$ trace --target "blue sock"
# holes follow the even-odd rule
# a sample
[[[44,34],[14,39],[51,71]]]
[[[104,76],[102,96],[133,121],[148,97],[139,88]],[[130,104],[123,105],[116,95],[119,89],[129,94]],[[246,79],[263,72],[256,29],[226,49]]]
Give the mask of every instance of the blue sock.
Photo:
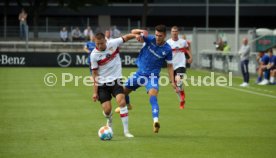
[[[155,96],[150,96],[150,103],[152,107],[152,117],[154,118],[158,118],[159,116],[159,106],[157,101],[157,97]]]
[[[129,96],[130,95],[126,95],[125,98],[126,104],[128,105],[130,103]]]
[[[261,82],[262,81],[262,77],[259,76],[257,80],[257,82]]]
[[[266,70],[264,73],[264,78],[268,80],[269,78],[269,70]]]

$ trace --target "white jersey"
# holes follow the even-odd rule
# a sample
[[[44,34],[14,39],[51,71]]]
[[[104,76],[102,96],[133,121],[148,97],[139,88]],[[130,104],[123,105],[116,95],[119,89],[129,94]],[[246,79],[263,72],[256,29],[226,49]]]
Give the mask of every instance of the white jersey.
[[[117,79],[122,78],[122,69],[121,60],[119,54],[119,45],[123,43],[124,42],[122,38],[120,37],[121,38],[116,38],[108,41],[106,45],[107,45],[106,50],[102,51],[100,51],[96,48],[92,51],[90,56],[91,62],[91,69],[94,70],[98,70],[99,78],[98,77],[98,82],[102,84],[105,83],[111,82]]]
[[[110,37],[110,38],[105,37],[105,38],[108,43],[111,39],[112,40],[114,39]]]
[[[189,48],[187,41],[183,39],[178,39],[177,41],[171,40],[173,39],[169,39],[168,38],[167,43],[171,46],[173,54],[173,58],[172,63],[173,61],[173,66],[174,70],[175,70],[180,67],[186,67],[186,62],[185,51],[186,53],[188,46]]]

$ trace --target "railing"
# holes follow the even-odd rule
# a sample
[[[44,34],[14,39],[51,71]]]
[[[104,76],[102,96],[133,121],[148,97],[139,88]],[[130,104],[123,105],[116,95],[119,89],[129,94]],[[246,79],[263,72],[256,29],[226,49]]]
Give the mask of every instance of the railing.
[[[56,41],[60,40],[60,34],[59,34],[62,27],[58,26],[38,26],[38,39],[36,40],[49,40]],[[8,39],[19,40],[19,26],[8,26],[6,27],[0,26],[0,40],[4,40]],[[117,28],[122,32],[120,33],[124,34],[130,33],[131,30],[136,28],[140,28],[141,27],[137,25],[127,26],[117,26]],[[34,39],[34,27],[29,25],[29,37],[30,39]],[[94,33],[100,31],[104,32],[105,30],[102,29],[95,26],[91,26]],[[76,26],[66,26],[68,33],[69,38],[71,34],[70,35],[71,32]],[[192,32],[192,28],[180,27],[180,29],[183,33],[183,30],[185,30],[185,32]],[[148,29],[150,34],[154,34],[155,27],[148,27],[147,30]],[[84,26],[78,26],[80,29],[81,33],[83,33],[83,32],[86,27]],[[169,37],[170,30],[169,26],[167,29],[168,35],[167,37]]]
[[[240,63],[240,58],[238,54],[229,52],[230,53],[221,52],[223,51],[205,50],[201,50],[199,54],[199,60],[198,64],[199,68],[208,69],[216,71],[229,72],[237,73],[237,74],[241,72]],[[249,59],[249,73],[254,74],[256,74],[256,68],[258,67],[258,63],[256,61],[256,56],[257,52],[251,52]]]
[[[30,41],[26,43],[25,41],[0,41],[0,52],[83,52],[83,48],[85,44],[85,42],[58,42],[46,41],[48,42],[42,41]],[[129,40],[131,41],[125,43],[120,46],[120,51],[123,52],[139,52],[142,46],[142,44],[137,42],[136,40]]]

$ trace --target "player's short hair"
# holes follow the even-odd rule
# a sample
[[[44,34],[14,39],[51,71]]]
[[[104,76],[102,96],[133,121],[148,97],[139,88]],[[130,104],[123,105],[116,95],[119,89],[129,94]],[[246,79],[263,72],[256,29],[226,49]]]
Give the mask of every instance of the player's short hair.
[[[166,26],[161,24],[162,25],[157,25],[155,28],[156,31],[166,33]]]
[[[100,32],[95,35],[95,39],[99,40],[104,39],[105,39],[105,34],[101,32]]]
[[[179,30],[178,26],[172,26],[171,30],[172,29],[174,29]]]

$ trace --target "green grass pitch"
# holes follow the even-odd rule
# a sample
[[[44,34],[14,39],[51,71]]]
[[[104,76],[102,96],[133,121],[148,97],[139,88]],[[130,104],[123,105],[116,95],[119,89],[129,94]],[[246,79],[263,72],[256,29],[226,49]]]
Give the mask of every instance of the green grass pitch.
[[[26,158],[54,157],[63,158],[75,157],[82,158],[173,158],[255,158],[271,158],[276,156],[276,86],[258,86],[253,84],[255,78],[252,78],[250,88],[240,88],[241,78],[233,76],[233,84],[231,88],[217,86],[213,87],[186,87],[187,102],[184,110],[179,110],[178,99],[171,86],[161,87],[158,99],[160,108],[160,120],[161,126],[160,133],[156,134],[152,133],[152,126],[151,107],[144,87],[131,94],[131,101],[135,108],[129,114],[129,124],[131,132],[136,136],[132,139],[128,139],[123,136],[121,121],[118,115],[114,113],[114,138],[110,141],[101,141],[96,134],[98,130],[105,122],[99,102],[95,103],[90,99],[92,94],[92,87],[82,85],[78,80],[80,86],[76,86],[72,83],[61,86],[61,74],[65,72],[80,76],[88,76],[88,68],[0,68],[0,158],[11,158],[15,157]],[[49,72],[57,74],[58,80],[57,85],[52,87],[46,86],[43,81],[44,75]],[[207,71],[188,70],[188,76],[209,75]],[[125,76],[136,69],[123,69]],[[117,106],[113,100],[113,109]],[[161,72],[166,75],[166,68]]]

